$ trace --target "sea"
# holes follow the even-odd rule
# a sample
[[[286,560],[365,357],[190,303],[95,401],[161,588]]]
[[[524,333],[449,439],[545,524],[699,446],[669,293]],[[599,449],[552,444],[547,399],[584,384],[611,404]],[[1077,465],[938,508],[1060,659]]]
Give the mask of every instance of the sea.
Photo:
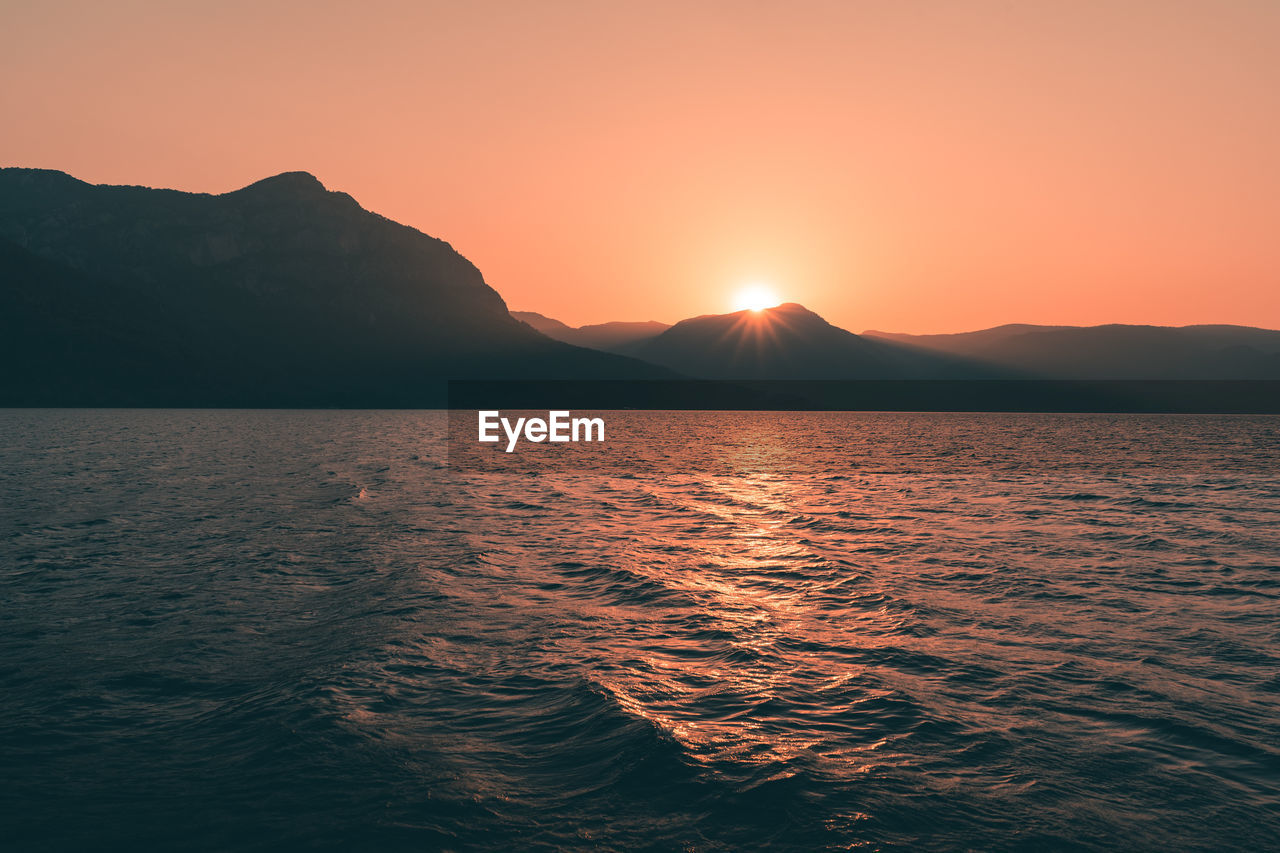
[[[175,850],[220,851],[1280,851],[1280,416],[606,411],[603,443],[479,445],[474,411],[0,410],[0,847],[8,851]]]

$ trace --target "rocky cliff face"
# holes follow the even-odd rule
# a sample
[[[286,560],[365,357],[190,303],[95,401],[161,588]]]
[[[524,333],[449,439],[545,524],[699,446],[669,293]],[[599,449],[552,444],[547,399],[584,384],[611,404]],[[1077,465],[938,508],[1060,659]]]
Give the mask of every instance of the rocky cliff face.
[[[59,172],[8,168],[0,171],[0,305],[7,363],[0,394],[11,401],[230,404],[423,404],[424,383],[447,378],[635,378],[662,375],[648,365],[555,342],[511,318],[501,297],[486,284],[479,270],[446,243],[367,211],[347,194],[329,191],[309,173],[284,173],[222,196],[84,183]]]

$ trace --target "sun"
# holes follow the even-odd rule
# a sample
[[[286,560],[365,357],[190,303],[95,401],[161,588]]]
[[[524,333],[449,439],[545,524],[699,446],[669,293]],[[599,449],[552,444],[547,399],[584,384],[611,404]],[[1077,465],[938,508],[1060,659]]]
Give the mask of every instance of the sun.
[[[762,284],[751,284],[740,289],[734,296],[734,311],[748,310],[753,311],[760,311],[778,305],[781,301],[777,295],[769,286]]]

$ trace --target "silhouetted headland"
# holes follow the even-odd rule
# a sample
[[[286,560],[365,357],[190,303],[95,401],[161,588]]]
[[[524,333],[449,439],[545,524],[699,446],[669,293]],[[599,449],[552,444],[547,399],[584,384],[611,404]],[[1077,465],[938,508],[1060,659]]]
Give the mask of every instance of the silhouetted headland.
[[[0,355],[5,365],[0,405],[442,406],[446,378],[661,378],[670,372],[620,356],[577,348],[546,337],[511,317],[501,297],[486,284],[479,270],[447,243],[365,210],[348,194],[328,191],[315,177],[301,172],[285,173],[220,196],[138,187],[89,185],[56,170],[0,169]]]

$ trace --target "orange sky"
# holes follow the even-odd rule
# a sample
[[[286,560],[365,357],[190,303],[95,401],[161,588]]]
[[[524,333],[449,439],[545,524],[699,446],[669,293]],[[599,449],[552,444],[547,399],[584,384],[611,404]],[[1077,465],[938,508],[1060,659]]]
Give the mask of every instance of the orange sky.
[[[734,291],[754,280],[852,330],[957,331],[1004,323],[1227,322],[1280,327],[1280,4],[1271,0],[1059,2],[532,2],[77,2],[0,0],[0,164],[59,168],[85,180],[222,192],[281,171],[305,169],[369,208],[452,242],[515,309],[536,310],[574,324],[620,319],[675,319],[730,310]]]

